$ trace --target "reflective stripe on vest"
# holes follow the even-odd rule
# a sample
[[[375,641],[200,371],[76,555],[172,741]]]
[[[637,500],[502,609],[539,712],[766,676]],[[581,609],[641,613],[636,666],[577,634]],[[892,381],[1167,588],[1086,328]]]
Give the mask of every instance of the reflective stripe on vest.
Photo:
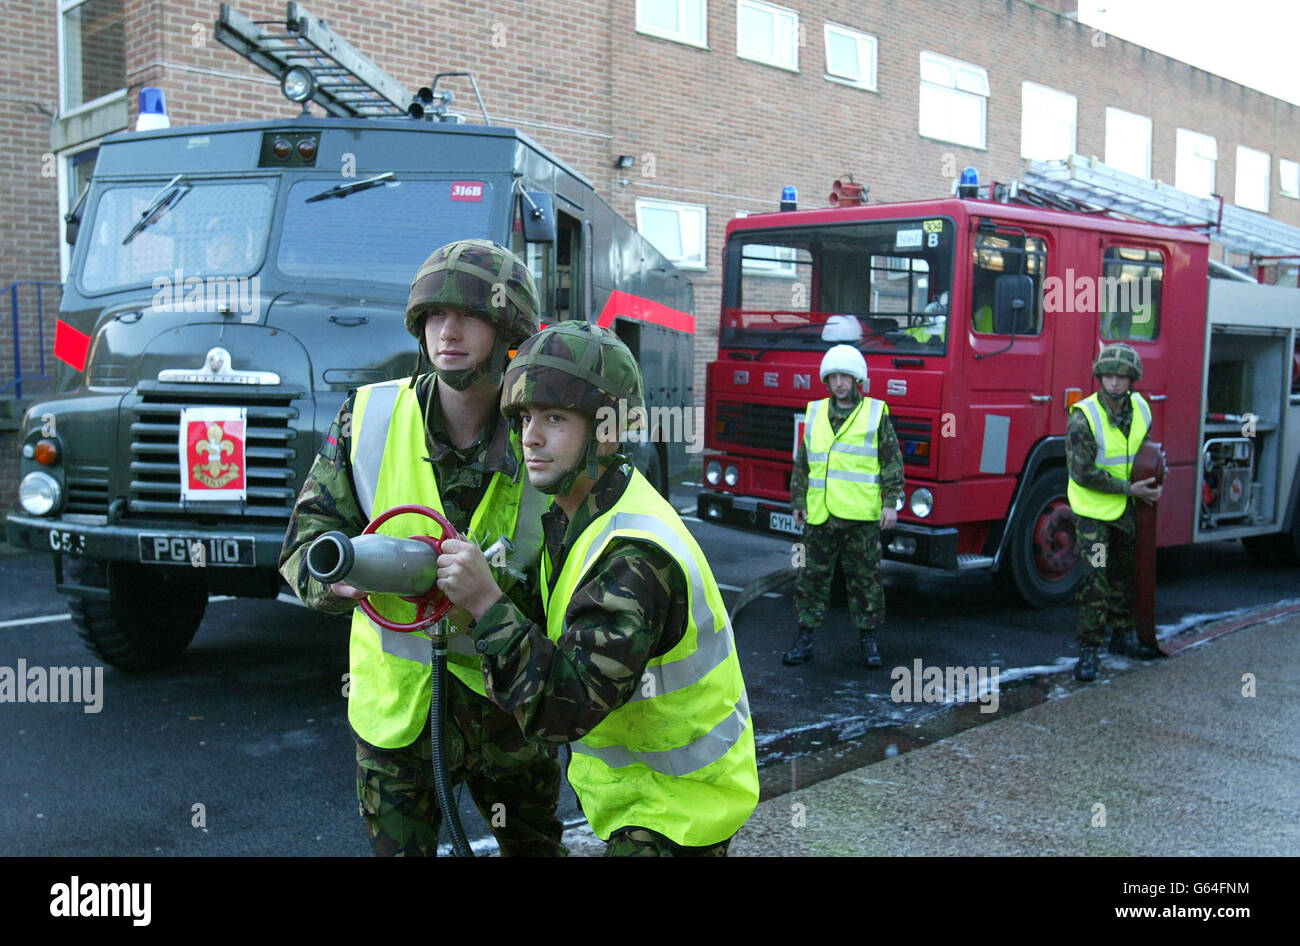
[[[1130,481],[1133,461],[1151,426],[1151,409],[1146,400],[1134,392],[1131,396],[1133,411],[1128,437],[1110,423],[1109,416],[1100,402],[1098,393],[1077,402],[1072,409],[1080,410],[1087,419],[1097,445],[1095,465],[1121,480]],[[1071,478],[1067,487],[1067,495],[1073,512],[1078,515],[1103,521],[1112,521],[1121,517],[1127,507],[1128,497],[1121,493],[1108,493],[1092,489],[1078,483]]]
[[[808,522],[814,525],[826,522],[832,513],[846,520],[877,521],[881,513],[881,481],[878,448],[878,434],[881,421],[888,413],[887,405],[878,399],[864,397],[835,432],[830,427],[830,398],[809,403],[805,416],[805,445],[809,466],[808,490],[806,500]]]
[[[399,503],[417,503],[444,512],[433,467],[421,459],[427,454],[426,425],[417,395],[402,381],[364,387],[358,391],[353,415],[352,472],[357,498],[368,518]],[[423,632],[405,633],[382,629],[355,608],[350,643],[351,676],[348,719],[361,739],[380,748],[400,748],[411,744],[425,725],[430,697],[431,640]],[[513,536],[517,548],[508,561],[513,570],[525,570],[533,563],[541,545],[541,517],[551,498],[500,473],[493,474],[484,497],[472,515],[469,530],[476,542],[491,542],[501,535]],[[448,665],[453,674],[478,693],[485,694],[480,658],[467,634],[451,638]],[[379,531],[400,537],[438,532],[435,522],[417,515],[402,515],[388,521]],[[389,619],[405,623],[414,620],[415,606],[395,595],[373,595],[370,602]],[[517,518],[524,527],[516,532]],[[500,582],[505,571],[495,574]]]
[[[694,846],[714,844],[732,836],[756,806],[758,786],[750,711],[725,605],[704,555],[671,506],[659,496],[639,472],[633,471],[619,501],[584,530],[574,543],[549,594],[549,559],[542,555],[542,589],[547,600],[547,634],[558,643],[566,633],[566,612],[572,597],[612,541],[622,538],[654,544],[672,557],[688,580],[688,625],[682,639],[667,653],[651,658],[633,696],[573,745],[569,777],[593,830],[603,839],[622,826],[635,825],[657,831],[679,844]]]

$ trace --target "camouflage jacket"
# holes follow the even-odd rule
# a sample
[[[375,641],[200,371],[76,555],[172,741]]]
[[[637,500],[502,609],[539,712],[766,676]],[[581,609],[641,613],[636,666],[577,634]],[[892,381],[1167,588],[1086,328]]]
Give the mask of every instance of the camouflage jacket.
[[[336,595],[309,575],[306,564],[306,549],[322,533],[336,529],[350,535],[358,535],[369,523],[357,500],[350,464],[350,432],[355,395],[350,395],[340,410],[306,478],[292,512],[280,558],[280,572],[306,605],[326,612],[345,613],[352,610],[358,601]],[[494,411],[492,428],[463,451],[451,447],[440,410],[432,371],[418,379],[416,391],[424,407],[428,456],[424,458],[435,470],[443,512],[457,530],[465,534],[472,514],[484,495],[492,474],[499,471],[514,479],[520,472],[519,450],[506,423]]]
[[[882,508],[894,508],[904,492],[904,475],[901,451],[890,419],[887,415],[882,418],[878,433],[878,455],[881,471]],[[806,498],[809,470],[805,438],[800,438],[790,484],[791,505],[794,510],[806,510]],[[832,396],[828,417],[832,430],[837,432],[854,408],[840,408]],[[831,514],[827,524],[834,525],[848,522]]]
[[[608,544],[570,600],[565,613],[565,628],[557,643],[548,638],[545,624],[532,621],[503,594],[469,632],[481,654],[487,693],[497,705],[513,713],[527,737],[554,744],[578,740],[634,695],[650,658],[670,651],[681,639],[688,624],[686,578],[676,560],[658,547],[634,540],[616,539]],[[557,504],[543,516],[546,551],[553,565],[552,578],[557,578],[571,548],[585,529],[617,502],[626,488],[631,468],[621,464],[606,469],[571,522]]]

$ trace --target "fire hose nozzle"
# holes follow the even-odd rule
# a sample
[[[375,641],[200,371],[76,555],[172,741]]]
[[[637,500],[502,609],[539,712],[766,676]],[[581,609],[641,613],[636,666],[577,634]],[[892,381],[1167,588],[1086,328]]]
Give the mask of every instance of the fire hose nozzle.
[[[364,592],[419,597],[429,594],[437,583],[437,550],[428,543],[413,539],[404,539],[373,533],[350,538],[341,532],[333,531],[321,535],[308,547],[307,566],[311,576],[328,585],[342,580]]]

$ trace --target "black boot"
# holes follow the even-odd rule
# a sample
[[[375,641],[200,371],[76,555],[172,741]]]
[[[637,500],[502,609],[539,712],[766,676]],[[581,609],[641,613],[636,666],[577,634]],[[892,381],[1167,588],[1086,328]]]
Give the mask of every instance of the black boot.
[[[1081,681],[1091,681],[1096,678],[1098,670],[1098,646],[1081,645],[1079,657],[1074,670],[1075,679]]]
[[[1113,655],[1121,655],[1143,660],[1156,659],[1163,656],[1162,652],[1140,641],[1137,636],[1135,629],[1130,628],[1126,631],[1113,630],[1109,646],[1109,652]]]
[[[813,628],[800,627],[796,638],[790,649],[785,652],[782,659],[784,665],[799,665],[813,658]]]
[[[861,630],[860,649],[862,665],[867,668],[878,668],[882,666],[883,662],[876,643],[870,630]]]

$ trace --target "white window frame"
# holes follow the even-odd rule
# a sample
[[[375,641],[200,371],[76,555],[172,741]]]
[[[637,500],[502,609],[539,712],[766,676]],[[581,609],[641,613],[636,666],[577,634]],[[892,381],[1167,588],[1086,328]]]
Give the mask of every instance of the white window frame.
[[[698,19],[691,29],[682,29],[675,33],[658,28],[647,22],[643,14],[643,8],[649,4],[666,5],[671,3],[677,6],[679,23],[685,27],[688,20],[688,4],[691,0],[636,0],[636,31],[651,36],[701,48],[708,49],[708,0],[698,0]],[[693,34],[698,27],[698,37]]]
[[[824,25],[824,41],[826,60],[826,70],[825,77],[828,81],[870,91],[877,91],[878,43],[876,36],[827,21]],[[868,63],[863,75],[853,76],[832,71],[830,55],[830,37],[833,32],[856,41],[858,48],[859,61]]]
[[[800,27],[799,15],[796,11],[759,0],[737,0],[736,25],[737,57],[793,72],[798,72]],[[782,58],[778,55],[768,56],[758,52],[744,50],[742,46],[742,32],[741,19],[746,9],[756,12],[767,13],[773,15],[774,33],[772,38],[774,51],[782,46],[779,25],[784,18],[790,26],[787,50],[788,60]]]
[[[987,151],[987,110],[989,94],[988,76],[986,68],[928,51],[920,51],[920,91],[918,109],[919,119],[918,128],[921,136]],[[927,120],[926,111],[927,89],[932,95],[941,93],[950,102],[959,101],[958,97],[978,99],[980,110],[978,140],[972,141],[959,138],[952,126],[952,108],[948,109],[941,123],[934,114]],[[949,73],[943,82],[936,77],[939,69]]]
[[[1271,186],[1271,154],[1238,144],[1236,151],[1236,176],[1234,194],[1234,203],[1239,207],[1265,213],[1269,212],[1269,201]],[[1252,202],[1257,195],[1250,192],[1252,185],[1249,177],[1243,176],[1243,172],[1251,170],[1248,166],[1253,162],[1263,166],[1254,168],[1256,172],[1263,170],[1263,181],[1262,202]],[[1258,180],[1254,186],[1258,188]]]
[[[1151,178],[1152,149],[1152,135],[1153,123],[1151,118],[1119,108],[1107,106],[1105,114],[1105,162],[1108,167],[1122,172],[1149,179]],[[1130,131],[1137,123],[1144,123],[1146,131],[1144,168],[1140,174],[1132,168],[1117,163],[1122,156],[1120,148],[1121,125],[1126,123],[1130,125]],[[1136,120],[1130,124],[1130,119]]]
[[[698,253],[674,257],[660,247],[655,246],[663,255],[675,264],[679,269],[701,271],[707,270],[707,206],[701,205],[647,198],[637,198],[635,202],[637,229],[642,236],[647,238],[642,226],[643,220],[642,215],[643,209],[669,210],[677,214],[679,232],[684,252],[689,242],[687,238],[686,221],[693,219],[697,221]]]
[[[1176,129],[1175,188],[1202,197],[1211,197],[1217,189],[1217,166],[1218,156],[1217,141],[1213,136],[1183,128]],[[1209,191],[1202,190],[1192,178],[1198,164],[1203,167],[1207,162],[1209,166],[1211,181]]]
[[[1300,162],[1287,159],[1279,158],[1279,186],[1281,194],[1291,198],[1300,199]]]
[[[1020,152],[1022,158],[1038,160],[1065,160],[1075,153],[1077,146],[1077,123],[1078,101],[1076,96],[1038,83],[1022,81],[1021,143]],[[1068,109],[1068,148],[1066,153],[1048,156],[1029,147],[1029,140],[1034,137],[1030,121],[1043,119],[1045,111],[1031,110],[1029,106],[1031,97],[1037,97],[1037,103],[1048,106],[1046,111],[1050,112],[1059,108],[1061,113],[1048,116],[1060,124],[1064,123],[1065,113]]]
[[[94,100],[69,108],[66,104],[67,100],[65,32],[66,15],[90,0],[60,0],[56,29],[57,41],[58,75],[58,95],[60,119],[97,108],[110,102],[125,98],[127,91],[126,87],[107,93]]]

